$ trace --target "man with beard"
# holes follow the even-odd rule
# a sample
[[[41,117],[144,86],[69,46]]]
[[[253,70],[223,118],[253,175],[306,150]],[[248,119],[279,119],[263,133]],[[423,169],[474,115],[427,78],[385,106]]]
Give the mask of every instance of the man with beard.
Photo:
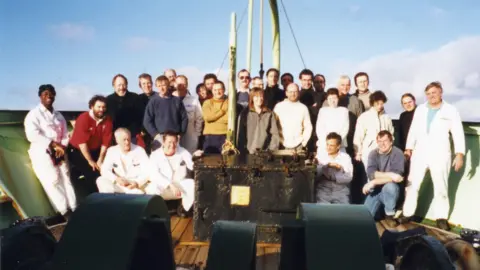
[[[169,69],[165,70],[164,74],[168,79],[171,87],[174,88],[176,79],[177,77],[176,71],[173,69]]]
[[[321,93],[321,92],[325,92],[326,80],[324,75],[320,74],[316,74],[314,77],[313,84],[316,92]],[[323,101],[322,102],[323,104]]]
[[[266,73],[267,79],[267,86],[265,89],[265,93],[264,97],[265,103],[268,109],[273,110],[276,104],[283,101],[285,98],[285,92],[281,90],[280,89],[278,84],[279,78],[279,72],[278,70],[274,68],[270,68]]]
[[[249,95],[250,91],[249,87],[251,79],[250,74],[246,69],[243,69],[238,72],[238,78],[240,82],[239,88],[237,90],[237,103],[241,105],[243,109],[248,107],[249,99]]]
[[[132,142],[136,144],[136,137],[140,132],[142,127],[141,122],[143,112],[139,98],[137,94],[132,92],[128,91],[128,80],[123,74],[118,74],[113,77],[112,84],[115,92],[108,96],[107,97],[107,113],[111,118],[113,122],[113,131],[121,127],[127,128],[131,132],[132,138]]]
[[[153,84],[152,80],[151,75],[147,74],[148,73],[144,73],[139,76],[139,86],[143,93],[139,95],[139,101],[141,104],[141,112],[142,110],[140,121],[144,122],[143,121],[143,116],[147,105],[149,101],[155,94],[153,90]],[[137,144],[143,147],[149,153],[151,143],[152,139],[144,127],[142,126],[141,132],[137,136]]]
[[[100,175],[100,171],[107,149],[110,145],[112,140],[112,121],[110,117],[105,114],[106,110],[107,98],[97,95],[90,99],[89,104],[90,110],[79,115],[76,121],[75,126],[67,150],[69,157],[72,182],[79,184],[75,186],[82,187],[88,193],[98,192],[96,184],[96,180]]]
[[[181,137],[180,144],[192,154],[199,149],[199,138],[202,134],[204,121],[203,119],[202,108],[198,99],[190,95],[187,95],[188,91],[188,81],[187,77],[183,75],[179,75],[176,79],[176,90],[173,94],[178,97],[182,100],[186,110],[188,117],[188,124],[187,129],[185,135]]]
[[[42,185],[54,208],[57,211],[62,215],[66,215],[69,207],[73,212],[77,205],[75,193],[70,179],[70,175],[65,152],[68,141],[68,131],[66,121],[60,112],[53,109],[56,93],[55,89],[52,85],[48,84],[39,86],[38,94],[40,98],[40,104],[30,111],[26,117],[24,123],[27,140],[31,143],[28,152],[34,172]]]
[[[370,98],[371,92],[369,89],[369,77],[367,73],[363,72],[358,72],[354,77],[354,81],[357,88],[357,89],[354,95],[358,97],[363,104],[366,111],[370,108],[370,104],[369,100]]]
[[[143,125],[153,139],[152,152],[161,146],[163,134],[166,130],[171,130],[182,135],[187,131],[188,120],[188,116],[182,101],[179,97],[172,96],[168,89],[169,85],[169,81],[167,77],[162,75],[157,78],[155,83],[159,94],[154,96],[147,105],[143,121]]]

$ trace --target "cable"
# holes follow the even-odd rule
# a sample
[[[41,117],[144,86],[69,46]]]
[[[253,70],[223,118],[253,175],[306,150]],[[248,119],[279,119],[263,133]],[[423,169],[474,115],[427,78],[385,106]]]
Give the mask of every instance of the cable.
[[[237,25],[236,30],[237,32],[242,23],[248,9],[248,2],[241,16],[239,23]],[[219,75],[219,73],[223,67],[224,64],[227,57],[229,53],[229,49],[227,49],[227,52],[225,54],[219,69],[217,72],[217,78]]]
[[[304,66],[305,69],[306,67],[306,66],[299,46],[295,35],[291,24],[286,10],[285,6],[283,2],[283,0],[281,0],[282,7],[284,11],[286,18],[292,34],[298,51],[302,62]]]

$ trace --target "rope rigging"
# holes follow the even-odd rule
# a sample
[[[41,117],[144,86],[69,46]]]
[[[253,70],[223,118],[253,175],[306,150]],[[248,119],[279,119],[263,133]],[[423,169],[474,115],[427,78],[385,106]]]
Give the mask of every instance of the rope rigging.
[[[284,12],[290,29],[294,39],[295,43],[296,46],[302,62],[305,69],[306,67],[306,65],[302,54],[296,38],[295,34],[293,30],[293,28],[289,19],[285,6],[283,2],[283,0],[280,0]]]
[[[236,31],[238,31],[242,23],[248,9],[248,2],[242,14],[239,22],[236,28]],[[221,70],[222,69],[226,59],[229,53],[229,49],[228,48],[221,63],[220,67],[217,72],[217,77],[218,77]]]

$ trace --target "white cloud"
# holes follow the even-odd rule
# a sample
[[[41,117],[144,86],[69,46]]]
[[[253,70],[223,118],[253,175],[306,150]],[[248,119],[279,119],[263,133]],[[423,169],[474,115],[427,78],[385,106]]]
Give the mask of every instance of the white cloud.
[[[90,26],[82,24],[70,23],[66,22],[61,24],[53,25],[49,26],[49,30],[56,36],[63,39],[67,40],[82,41],[92,40],[95,34],[95,29]]]
[[[158,42],[148,37],[143,37],[137,36],[139,37],[131,37],[125,40],[124,44],[127,50],[134,51],[140,51],[150,49],[154,47]]]
[[[354,63],[343,61],[334,66],[333,79],[344,73],[353,75],[360,70],[369,73],[372,89],[383,90],[390,99],[387,105],[388,112],[394,116],[401,112],[400,97],[404,92],[410,92],[416,96],[419,102],[424,102],[424,89],[427,84],[433,81],[440,81],[444,89],[444,97],[447,102],[458,105],[464,121],[480,121],[480,113],[475,113],[473,109],[480,107],[480,50],[480,36],[473,36],[458,39],[431,51],[419,52],[412,50],[406,50],[377,56],[359,63]],[[355,86],[352,81],[352,92]],[[466,105],[477,105],[473,108]],[[335,82],[330,79],[330,83]]]
[[[91,97],[96,94],[101,94],[105,95],[106,93],[99,92],[92,88],[88,86],[79,84],[67,84],[56,88],[57,93],[55,103],[55,109],[59,110],[72,111],[84,111],[88,110],[88,102]]]

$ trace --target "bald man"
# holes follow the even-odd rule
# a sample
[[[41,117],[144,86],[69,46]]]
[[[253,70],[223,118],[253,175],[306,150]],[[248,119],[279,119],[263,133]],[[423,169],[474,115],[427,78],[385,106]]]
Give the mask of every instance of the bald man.
[[[171,87],[173,87],[175,86],[175,82],[177,75],[175,70],[173,69],[168,69],[166,70],[165,70],[164,74],[168,79]]]

